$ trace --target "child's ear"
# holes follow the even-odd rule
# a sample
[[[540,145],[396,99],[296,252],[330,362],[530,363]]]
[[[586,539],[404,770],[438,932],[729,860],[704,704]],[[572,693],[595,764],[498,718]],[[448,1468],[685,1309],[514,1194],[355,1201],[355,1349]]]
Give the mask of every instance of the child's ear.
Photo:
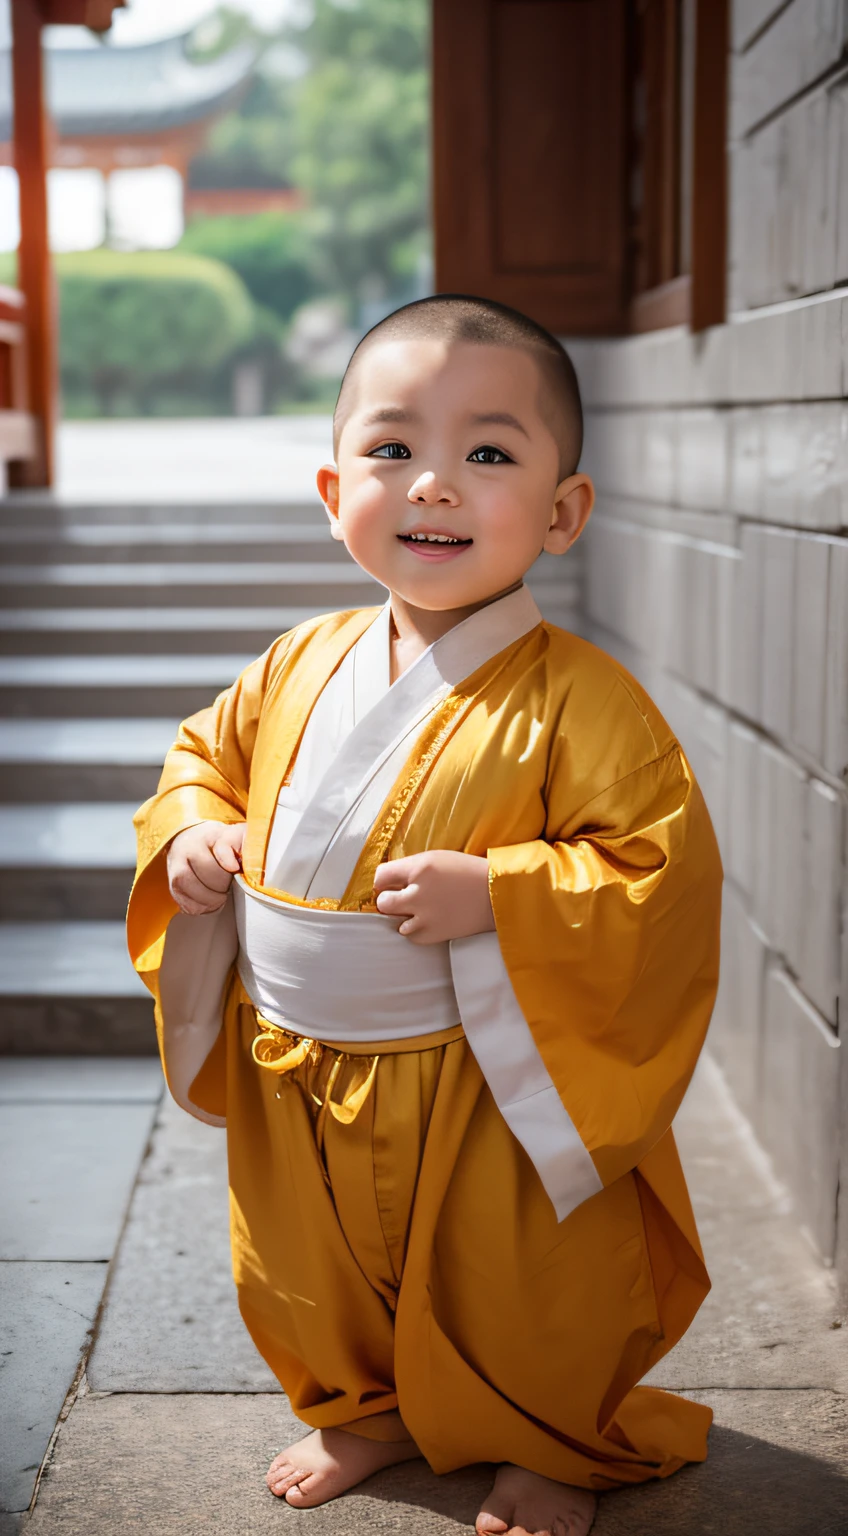
[[[589,476],[584,474],[575,474],[568,477],[557,486],[552,517],[543,547],[548,552],[556,554],[565,553],[581,534],[594,505],[595,493],[593,483]]]
[[[337,540],[343,541],[343,534],[339,520],[339,472],[335,465],[329,464],[321,467],[318,472],[316,481],[319,494],[324,505],[329,519],[332,537]]]

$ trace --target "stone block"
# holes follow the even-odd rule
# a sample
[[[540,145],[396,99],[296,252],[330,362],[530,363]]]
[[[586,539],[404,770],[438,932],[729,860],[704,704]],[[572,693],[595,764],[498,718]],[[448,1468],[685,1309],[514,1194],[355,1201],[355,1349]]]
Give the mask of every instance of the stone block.
[[[169,1097],[164,1100],[149,1154],[141,1170],[113,1272],[95,1347],[86,1370],[93,1390],[113,1392],[200,1392],[204,1391],[279,1392],[278,1384],[256,1350],[239,1316],[230,1260],[226,1136],[183,1113]]]
[[[66,1057],[21,1057],[0,1059],[0,1103],[156,1103],[162,1095],[164,1080],[159,1060],[150,1058]]]
[[[821,1391],[703,1391],[686,1394],[712,1408],[715,1416],[710,1435],[708,1461],[701,1467],[689,1466],[669,1481],[630,1489],[602,1499],[594,1536],[730,1536],[750,1536],[764,1515],[779,1536],[809,1536],[809,1499],[817,1501],[816,1536],[841,1536],[844,1521],[845,1473],[844,1442],[848,1421],[844,1401]]]
[[[662,504],[672,504],[675,499],[677,443],[677,424],[680,413],[675,411],[651,411],[644,414],[644,419],[641,425],[643,474],[641,487],[634,487],[635,493]]]
[[[798,1218],[825,1260],[832,1259],[835,1245],[835,1223],[838,1180],[839,1110],[839,1041],[824,1019],[783,970],[774,965],[766,978],[762,1095],[756,1126],[779,1174],[792,1192]]]
[[[785,740],[789,738],[792,712],[793,653],[794,649],[793,612],[797,534],[765,527],[762,531],[762,598],[763,606],[761,687],[758,717],[772,733]]]
[[[762,511],[764,480],[763,457],[764,452],[763,433],[763,412],[757,408],[736,408],[730,414],[729,488],[728,503],[733,512],[750,517],[759,517]]]
[[[836,268],[835,279],[837,283],[844,283],[848,278],[848,199],[844,195],[844,184],[848,162],[848,87],[843,80],[831,90],[831,107],[834,135],[837,145],[836,153],[842,193],[838,199],[836,241]],[[845,335],[846,317],[846,308],[843,302],[843,336]],[[843,393],[845,393],[845,373],[843,372]]]
[[[801,114],[806,178],[796,183],[798,194],[803,187],[806,214],[803,227],[802,290],[806,293],[817,293],[833,287],[836,278],[837,230],[839,196],[838,141],[841,112],[828,92],[817,92],[794,110]],[[819,0],[819,5],[830,5],[835,12],[842,0]]]
[[[727,507],[728,485],[728,412],[713,409],[679,412],[677,452],[677,498],[680,505],[708,511],[722,511]]]
[[[754,767],[755,791],[754,803],[755,817],[754,841],[755,855],[752,906],[753,916],[774,949],[779,949],[776,916],[775,885],[778,869],[778,848],[775,833],[777,822],[778,801],[777,790],[785,755],[771,743],[759,738]]]
[[[726,885],[723,899],[721,977],[718,1001],[709,1034],[709,1047],[725,1072],[731,1091],[747,1116],[754,1115],[759,1089],[764,978],[770,951],[763,935],[750,918],[739,896],[730,885]]]
[[[38,1472],[55,1425],[90,1334],[106,1278],[105,1263],[4,1263],[0,1263],[0,1334],[2,1357],[0,1376],[0,1510],[21,1511],[28,1508]]]
[[[825,723],[825,766],[834,777],[842,778],[848,770],[848,538],[831,542],[828,591]]]
[[[761,514],[765,522],[794,525],[799,521],[799,504],[804,485],[803,476],[807,421],[799,405],[769,406],[762,415],[763,445],[763,484]]]
[[[736,721],[731,721],[728,732],[728,834],[725,867],[729,876],[749,899],[753,895],[754,886],[757,819],[756,813],[757,795],[757,766],[760,742],[754,732]]]
[[[715,651],[715,675],[714,684],[716,696],[721,702],[729,705],[733,703],[734,677],[736,662],[733,647],[733,617],[738,567],[741,561],[741,554],[737,547],[727,545],[722,547],[714,547],[711,552],[715,593],[714,605],[716,628],[713,640]]]
[[[824,750],[828,580],[831,545],[828,539],[805,536],[798,538],[795,555],[793,678],[792,690],[791,739],[817,762],[822,762]]]
[[[706,703],[696,695],[690,721],[687,750],[706,801],[721,850],[726,849],[727,799],[727,752],[728,718],[723,709]]]
[[[838,292],[824,294],[799,305],[802,330],[801,337],[801,388],[805,399],[812,400],[840,399],[843,391],[842,344],[842,317],[846,303],[844,295]]]
[[[232,1536],[279,1536],[280,1532],[313,1536],[390,1536],[467,1536],[492,1481],[492,1468],[477,1466],[436,1478],[423,1461],[409,1462],[373,1477],[346,1496],[313,1510],[298,1510],[271,1496],[265,1484],[266,1469],[276,1454],[302,1436],[303,1429],[281,1396],[253,1395],[101,1396],[91,1393],[78,1399],[59,1439],[29,1528],[33,1536],[45,1536],[57,1529],[70,1536],[180,1536],[203,1536],[211,1529]]]
[[[80,1397],[62,1431],[28,1531],[31,1536],[111,1536],[119,1509],[123,1536],[200,1536],[214,1523],[222,1532],[269,1536],[288,1530],[308,1536],[398,1536],[466,1536],[492,1483],[492,1466],[477,1465],[436,1478],[423,1462],[410,1462],[377,1475],[344,1497],[312,1510],[296,1510],[270,1496],[263,1479],[270,1458],[300,1433],[279,1400],[250,1396],[155,1398],[89,1396]],[[597,1536],[747,1536],[762,1527],[785,1536],[808,1536],[810,1508],[815,1506],[815,1536],[842,1536],[844,1523],[846,1411],[844,1402],[830,1391],[702,1390],[688,1394],[714,1411],[709,1458],[703,1466],[686,1467],[672,1478],[602,1496],[595,1526]]]
[[[839,524],[844,534],[848,532],[848,402],[843,399],[839,414],[839,454],[836,467],[836,483],[839,490]],[[846,369],[845,392],[848,396],[848,369]],[[845,315],[848,315],[848,301],[845,303]]]
[[[765,403],[789,398],[790,369],[786,343],[787,328],[784,313],[781,309],[767,313],[743,312],[731,316],[729,324],[732,353],[732,398],[734,402]]]
[[[673,1126],[713,1287],[683,1340],[648,1374],[647,1383],[672,1389],[828,1387],[838,1393],[848,1385],[848,1332],[832,1329],[835,1301],[832,1278],[811,1251],[790,1210],[786,1187],[775,1178],[770,1162],[740,1110],[732,1060],[720,1070],[717,1063],[712,1025],[707,1052],[701,1059]],[[757,951],[755,1007],[761,1002],[759,955]]]
[[[804,293],[804,272],[806,245],[806,226],[809,215],[810,193],[805,178],[815,176],[815,169],[805,164],[806,151],[807,102],[801,101],[763,129],[760,135],[764,156],[775,168],[773,184],[768,188],[770,207],[771,270],[768,275],[771,286],[765,297],[772,303]]]
[[[155,1106],[150,1103],[119,1104],[17,1103],[0,1104],[0,1163],[15,1174],[5,1180],[0,1196],[0,1258],[10,1260],[107,1261],[112,1256],[138,1168],[149,1137]]]
[[[716,612],[714,572],[714,562],[708,549],[698,540],[680,539],[677,550],[678,590],[678,615],[675,669],[689,681],[711,695],[715,690],[716,658]]]
[[[735,661],[731,702],[739,712],[753,722],[759,719],[763,632],[763,577],[765,530],[748,523],[742,527],[740,542],[740,559],[737,565],[733,605],[733,653]]]
[[[741,135],[803,91],[840,59],[843,41],[841,0],[817,0],[815,5],[796,0],[783,8],[772,7],[773,20],[754,39],[734,65],[737,86],[734,134]]]
[[[734,0],[731,10],[731,25],[732,47],[735,52],[742,53],[755,37],[783,6],[785,0]]]
[[[830,1023],[836,1026],[840,971],[840,945],[842,890],[845,854],[845,794],[814,778],[809,782],[806,797],[807,852],[803,896],[798,923],[801,940],[796,966],[803,989]]]
[[[797,482],[797,519],[802,526],[823,530],[838,530],[842,521],[843,508],[848,496],[848,443],[845,430],[845,409],[838,401],[817,403],[797,408],[799,415],[798,425],[801,436],[801,454]]]
[[[789,756],[774,751],[769,760],[772,853],[771,866],[773,873],[770,908],[770,931],[774,939],[774,945],[787,959],[791,969],[797,973],[801,966],[802,930],[806,915],[807,887],[809,878],[808,819],[809,780],[803,769]]]
[[[755,763],[755,848],[753,912],[771,947],[788,958],[796,958],[798,949],[799,889],[803,882],[806,799],[806,777],[797,764],[776,746],[760,741]]]

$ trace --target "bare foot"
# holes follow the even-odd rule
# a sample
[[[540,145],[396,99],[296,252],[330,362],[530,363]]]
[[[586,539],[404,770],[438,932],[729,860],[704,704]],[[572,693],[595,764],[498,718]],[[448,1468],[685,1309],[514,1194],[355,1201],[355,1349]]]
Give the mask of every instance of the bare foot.
[[[420,1453],[411,1442],[384,1442],[371,1440],[340,1429],[315,1430],[274,1458],[266,1477],[267,1486],[274,1495],[299,1508],[312,1508],[334,1499],[379,1470],[402,1461],[417,1457]]]
[[[595,1517],[597,1502],[595,1495],[585,1489],[561,1483],[510,1464],[504,1464],[498,1471],[492,1492],[485,1501],[476,1522],[478,1536],[566,1536],[587,1536]]]

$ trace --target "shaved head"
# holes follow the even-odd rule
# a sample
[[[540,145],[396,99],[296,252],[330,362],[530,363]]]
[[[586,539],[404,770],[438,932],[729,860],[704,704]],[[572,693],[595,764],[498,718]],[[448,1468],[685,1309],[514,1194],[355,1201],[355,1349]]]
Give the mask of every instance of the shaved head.
[[[451,343],[487,346],[524,351],[535,361],[539,375],[538,410],[559,445],[561,480],[576,472],[582,447],[583,423],[579,387],[573,365],[564,347],[552,334],[523,314],[497,302],[471,296],[449,294],[430,297],[402,307],[378,323],[360,341],[351,358],[343,378],[334,415],[334,452],[338,461],[339,439],[355,403],[357,374],[365,357],[379,344],[404,340],[436,340]]]

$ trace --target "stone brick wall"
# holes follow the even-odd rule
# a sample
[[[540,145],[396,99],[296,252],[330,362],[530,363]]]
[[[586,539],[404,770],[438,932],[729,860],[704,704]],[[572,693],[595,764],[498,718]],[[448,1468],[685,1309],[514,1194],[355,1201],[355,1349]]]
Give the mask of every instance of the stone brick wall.
[[[733,15],[731,273],[734,313],[729,324],[694,338],[680,329],[621,340],[572,344],[588,411],[585,466],[596,476],[599,505],[585,537],[584,632],[614,653],[645,683],[682,739],[711,807],[726,867],[723,978],[711,1043],[744,1110],[793,1195],[798,1216],[823,1258],[837,1261],[848,1280],[848,1076],[838,1038],[848,1016],[848,813],[848,294],[833,285],[848,282],[848,10],[841,0],[736,0]],[[842,1156],[842,1208],[836,1220]]]

